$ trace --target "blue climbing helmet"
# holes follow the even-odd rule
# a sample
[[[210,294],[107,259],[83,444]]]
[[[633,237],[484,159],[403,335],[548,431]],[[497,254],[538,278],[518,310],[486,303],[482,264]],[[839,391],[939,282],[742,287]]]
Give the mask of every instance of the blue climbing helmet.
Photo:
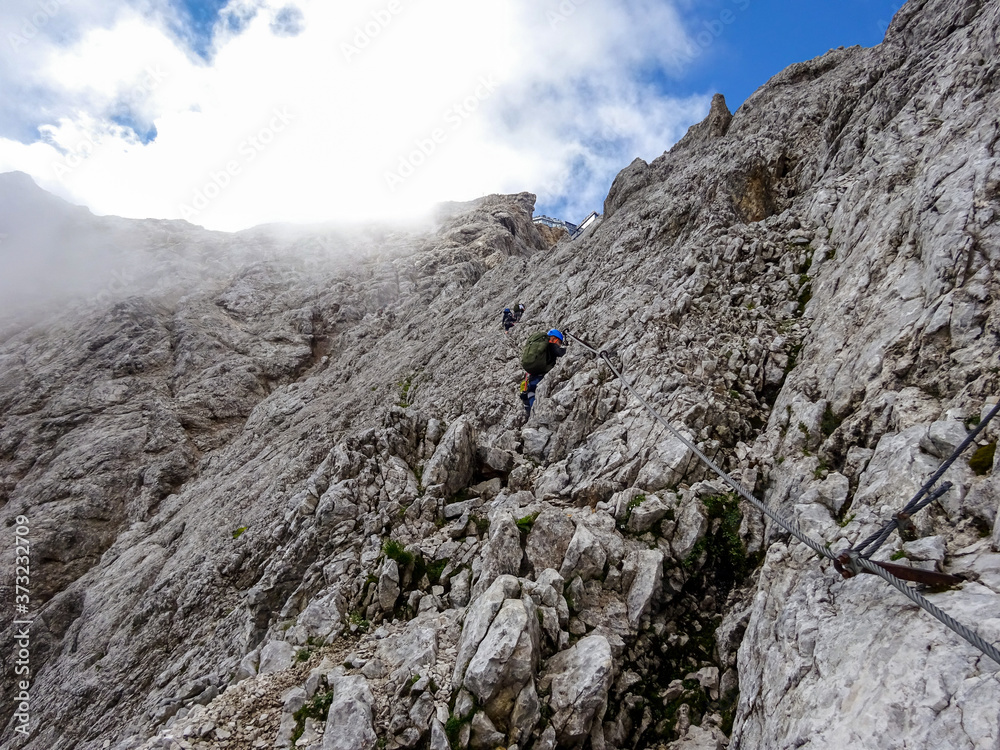
[[[505,313],[510,312],[511,312],[510,308],[505,308],[504,311]]]
[[[547,332],[547,336],[554,337],[558,338],[560,342],[564,342],[564,337],[562,333],[557,329],[552,328]]]

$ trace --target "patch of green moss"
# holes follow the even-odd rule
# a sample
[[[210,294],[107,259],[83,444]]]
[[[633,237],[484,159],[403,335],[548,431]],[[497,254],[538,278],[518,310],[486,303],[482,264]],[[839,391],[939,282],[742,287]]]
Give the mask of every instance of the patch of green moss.
[[[293,714],[296,724],[295,728],[292,735],[292,746],[301,737],[304,731],[306,718],[311,718],[321,721],[325,721],[331,705],[334,695],[332,690],[325,693],[318,694],[310,701],[304,705]]]
[[[488,518],[476,515],[471,515],[470,519],[476,527],[478,535],[481,536],[485,535],[489,528],[490,523]]]
[[[349,616],[348,620],[349,624],[357,626],[358,630],[365,632],[369,629],[370,623],[364,616],[364,614],[359,610],[354,610]]]
[[[241,526],[232,532],[232,539],[238,539],[242,534],[248,530],[248,526]]]
[[[895,561],[903,558],[906,556],[904,551],[900,549],[896,551],[891,555],[890,560]]]
[[[412,374],[403,380],[397,383],[397,387],[399,390],[399,398],[396,405],[402,408],[406,408],[413,404],[413,395],[412,391],[414,390],[412,382],[413,378]]]
[[[405,546],[397,540],[385,540],[382,549],[383,553],[389,558],[395,560],[399,566],[403,568],[408,567],[413,563],[414,559],[413,554],[405,550]]]
[[[534,512],[536,513],[529,514],[521,518],[517,519],[516,524],[520,532],[525,535],[529,533],[533,527],[533,525],[539,514],[539,512]]]
[[[821,432],[826,437],[831,436],[841,424],[843,420],[835,415],[830,405],[828,403],[821,418]]]
[[[431,584],[434,585],[438,583],[444,570],[447,566],[450,560],[448,557],[440,560],[434,561],[426,565],[425,572]]]
[[[742,582],[752,569],[756,567],[757,561],[748,556],[739,532],[742,521],[742,513],[739,507],[738,497],[733,493],[708,497],[703,500],[710,519],[717,519],[721,521],[715,533],[704,538],[716,572],[716,583],[723,591],[727,592]]]
[[[992,469],[997,445],[997,441],[995,440],[990,443],[977,449],[973,454],[969,461],[969,466],[976,474],[981,476],[989,473]]]

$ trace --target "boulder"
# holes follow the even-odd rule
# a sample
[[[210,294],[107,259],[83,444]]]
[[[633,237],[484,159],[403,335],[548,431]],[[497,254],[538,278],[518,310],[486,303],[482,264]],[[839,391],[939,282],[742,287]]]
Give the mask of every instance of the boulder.
[[[574,747],[581,745],[588,736],[595,724],[602,721],[607,707],[608,693],[614,677],[614,665],[611,647],[604,635],[591,635],[581,639],[572,647],[555,655],[548,661],[540,681],[540,689],[550,691],[549,704],[552,710],[551,725],[554,729],[561,746]]]
[[[473,588],[473,597],[487,589],[499,575],[519,575],[523,555],[520,538],[520,531],[513,515],[509,510],[501,509],[490,514],[489,538],[482,551],[479,576]]]
[[[549,568],[558,570],[562,564],[566,551],[575,532],[575,526],[564,510],[549,507],[537,516],[528,535],[525,552],[529,564],[536,575],[542,571]]]
[[[481,642],[486,635],[493,620],[506,599],[520,596],[520,584],[515,577],[508,575],[501,575],[480,595],[474,599],[467,611],[458,646],[453,679],[454,686],[462,684],[467,666],[477,651]]]
[[[967,438],[968,432],[963,422],[953,419],[947,419],[932,422],[928,429],[926,434],[922,436],[919,443],[922,450],[942,460],[948,458],[962,442]]]
[[[476,433],[469,419],[463,415],[450,425],[423,469],[422,482],[429,490],[433,486],[440,497],[449,497],[468,486],[472,478],[475,467],[476,451]]]
[[[645,533],[660,521],[673,509],[673,505],[655,495],[650,494],[640,503],[631,509],[626,526],[628,531],[637,534]]]
[[[377,744],[377,738],[372,723],[372,713],[373,697],[367,679],[360,675],[347,676],[334,672],[328,678],[332,685],[334,695],[327,717],[327,721],[323,736],[322,750],[373,750]]]
[[[707,520],[702,503],[694,497],[688,497],[682,505],[677,518],[677,525],[673,536],[670,542],[671,551],[675,560],[682,561],[691,553],[699,539],[703,538],[707,530]]]
[[[583,523],[578,523],[559,570],[560,575],[565,579],[576,577],[587,580],[603,576],[607,556],[596,535]]]
[[[634,628],[638,627],[643,616],[649,613],[652,602],[661,594],[664,554],[658,550],[642,550],[630,553],[626,558],[622,579],[631,581],[626,597],[628,623]]]
[[[397,561],[387,557],[383,563],[378,583],[377,592],[379,605],[383,612],[389,613],[393,611],[400,592],[400,573]]]
[[[498,726],[505,727],[511,726],[511,714],[521,690],[532,680],[538,663],[540,638],[536,609],[530,598],[505,600],[466,669],[463,684]]]
[[[260,654],[260,665],[257,674],[264,675],[282,671],[291,667],[294,662],[296,653],[293,645],[285,641],[274,640],[265,645]]]

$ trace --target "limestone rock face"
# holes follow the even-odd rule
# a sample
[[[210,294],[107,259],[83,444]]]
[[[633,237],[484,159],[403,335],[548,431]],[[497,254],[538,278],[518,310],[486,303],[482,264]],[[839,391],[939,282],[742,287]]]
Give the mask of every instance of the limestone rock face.
[[[377,745],[377,738],[372,723],[372,710],[373,698],[366,679],[361,676],[338,676],[333,681],[334,696],[329,711],[323,736],[322,750],[371,750]]]
[[[73,295],[12,319],[0,310],[0,498],[8,528],[31,527],[32,724],[25,748],[144,749],[289,746],[304,747],[700,748],[705,747],[995,747],[999,667],[873,575],[847,579],[739,498],[639,403],[624,381],[704,454],[834,552],[856,545],[893,517],[988,413],[999,387],[995,347],[1000,333],[1000,158],[995,154],[1000,1],[913,0],[901,9],[879,47],[838,49],[780,72],[731,115],[720,96],[707,119],[661,157],[625,167],[608,193],[603,223],[574,240],[543,238],[532,223],[533,195],[497,195],[441,208],[430,224],[341,230],[268,228],[227,236],[182,225],[91,217],[0,175],[0,232],[29,206],[82,237],[127,237],[141,262],[128,290]],[[962,584],[926,596],[991,642],[1000,641],[999,425],[990,424],[942,476],[951,488],[892,535],[872,559],[959,575]],[[575,343],[544,380],[528,425],[516,393],[519,348],[529,333],[557,325],[604,350],[622,376]],[[520,300],[525,318],[505,337],[498,312]],[[32,248],[40,236],[26,230],[4,248]],[[0,621],[0,644],[12,654],[16,631]],[[6,738],[17,726],[13,703],[0,714]],[[15,570],[14,546],[0,548],[0,568]],[[74,247],[105,270],[92,241]],[[13,602],[12,578],[0,580],[0,598]],[[15,693],[9,670],[0,677],[6,695]]]
[[[587,636],[572,647],[550,659],[542,676],[543,691],[547,685],[551,691],[550,705],[554,711],[552,725],[561,744],[570,747],[581,743],[602,720],[607,706],[608,694],[614,671],[611,648],[606,638],[602,636]]]

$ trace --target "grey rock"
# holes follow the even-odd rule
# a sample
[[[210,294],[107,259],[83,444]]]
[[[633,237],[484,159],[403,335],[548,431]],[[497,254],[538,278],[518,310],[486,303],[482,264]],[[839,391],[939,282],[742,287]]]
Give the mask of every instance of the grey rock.
[[[657,444],[654,455],[641,469],[635,481],[636,486],[652,492],[656,492],[677,485],[683,478],[687,469],[691,463],[694,454],[682,442],[671,436],[662,440]],[[691,441],[694,436],[687,432],[684,437]]]
[[[489,538],[482,552],[480,574],[473,588],[474,597],[488,588],[499,575],[517,575],[520,571],[523,554],[520,541],[520,533],[513,515],[509,510],[499,510],[490,514],[490,523]]]
[[[377,738],[372,723],[372,705],[374,700],[367,680],[360,675],[335,677],[332,684],[334,695],[327,717],[327,721],[323,736],[322,750],[372,750],[377,745]]]
[[[543,457],[545,449],[551,437],[551,432],[545,429],[537,428],[526,428],[522,430],[522,434],[525,455],[539,458]]]
[[[597,538],[585,524],[578,523],[559,570],[560,575],[564,578],[576,577],[586,580],[603,575],[607,554]]]
[[[649,613],[652,603],[659,595],[662,589],[663,553],[659,550],[640,550],[629,555],[625,562],[626,569],[630,572],[625,574],[626,579],[631,580],[626,599],[629,624],[634,628],[638,627],[643,616]]]
[[[557,741],[556,733],[554,728],[550,723],[542,733],[534,746],[535,750],[555,750]]]
[[[707,519],[701,502],[694,498],[688,498],[682,505],[677,518],[677,527],[670,544],[674,559],[681,561],[685,560],[697,543],[706,534],[708,526]]]
[[[458,647],[453,679],[453,684],[460,685],[464,680],[466,669],[476,653],[492,622],[506,600],[520,595],[520,584],[514,576],[504,575],[494,580],[487,590],[474,600],[467,611]]]
[[[391,612],[400,594],[400,572],[397,562],[388,557],[383,563],[378,583],[378,599],[379,605],[384,612]]]
[[[273,747],[280,748],[287,748],[292,746],[292,737],[296,724],[294,713],[304,706],[308,699],[306,691],[298,687],[288,689],[282,697],[282,706],[281,721]]]
[[[846,502],[849,492],[849,481],[847,477],[837,472],[832,472],[826,478],[810,483],[802,493],[799,499],[799,504],[820,503],[835,514],[840,512]]]
[[[560,596],[562,595],[564,586],[565,579],[553,568],[546,568],[537,574],[536,583],[540,586],[547,586],[552,588]]]
[[[478,712],[473,718],[471,724],[471,747],[475,750],[494,750],[499,746],[505,745],[505,737],[503,733],[499,732],[484,712]]]
[[[538,624],[533,606],[529,606],[530,600],[507,599],[503,604],[465,671],[463,684],[484,708],[494,721],[503,724],[510,715],[518,695],[527,682],[531,680],[539,658],[539,645]]]
[[[476,453],[476,434],[468,419],[461,417],[450,425],[438,444],[432,456],[424,466],[422,479],[426,487],[438,486],[442,497],[451,496],[468,485],[474,469]]]
[[[451,585],[450,596],[452,604],[457,607],[463,607],[467,605],[469,601],[471,593],[471,588],[470,583],[471,573],[466,567],[451,578]]]
[[[296,653],[292,645],[284,641],[275,640],[266,644],[261,652],[259,674],[264,675],[285,670],[291,667],[294,661]]]
[[[968,433],[963,423],[958,420],[941,420],[932,423],[929,427],[927,433],[920,441],[920,447],[935,457],[943,459],[948,458],[965,439]]]
[[[925,537],[909,542],[903,542],[903,551],[908,559],[916,561],[931,561],[939,565],[943,563],[946,553],[946,541],[944,537],[940,536]]]
[[[575,532],[574,524],[564,511],[556,508],[547,508],[537,516],[528,535],[525,550],[525,554],[529,563],[536,574],[547,569],[558,569],[562,564],[566,551]]]
[[[547,687],[551,690],[549,702],[553,712],[551,720],[559,742],[570,747],[581,742],[589,735],[594,724],[602,721],[607,706],[608,694],[614,675],[614,665],[610,646],[606,638],[600,635],[592,635],[581,639],[571,648],[557,654],[550,659],[542,675],[542,690]]]
[[[638,534],[644,533],[652,528],[668,514],[673,509],[673,505],[655,495],[647,495],[644,501],[631,510],[626,527],[629,531]]]
[[[451,745],[447,737],[443,724],[435,718],[431,721],[430,728],[429,750],[451,750]]]

